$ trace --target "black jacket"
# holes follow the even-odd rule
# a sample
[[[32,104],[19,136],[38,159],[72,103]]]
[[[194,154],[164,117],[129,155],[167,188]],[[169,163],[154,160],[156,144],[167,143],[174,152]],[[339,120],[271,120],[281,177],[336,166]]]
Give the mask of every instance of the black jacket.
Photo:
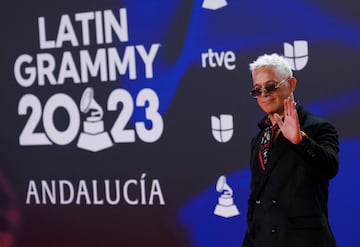
[[[280,133],[272,145],[266,170],[262,171],[258,158],[261,136],[263,132],[263,124],[258,124],[261,129],[251,142],[251,191],[248,202],[248,210],[247,219],[248,227],[242,247],[298,247],[317,247],[321,246],[332,247],[336,245],[328,223],[328,208],[327,210],[329,180],[338,173],[338,136],[336,130],[330,123],[307,112],[301,105],[297,104],[297,109],[301,130],[308,134],[309,138],[297,145],[291,143]]]

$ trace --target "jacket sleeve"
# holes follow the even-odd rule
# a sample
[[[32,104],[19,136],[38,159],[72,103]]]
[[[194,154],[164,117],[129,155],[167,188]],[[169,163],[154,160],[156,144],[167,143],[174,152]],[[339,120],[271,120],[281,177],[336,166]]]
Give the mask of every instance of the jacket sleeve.
[[[338,172],[338,154],[339,150],[338,135],[336,130],[330,123],[326,122],[321,122],[317,124],[309,126],[304,126],[303,131],[308,134],[309,138],[307,138],[299,144],[293,146],[297,153],[300,155],[304,162],[301,162],[310,173],[319,176],[325,177],[330,179],[334,177]]]

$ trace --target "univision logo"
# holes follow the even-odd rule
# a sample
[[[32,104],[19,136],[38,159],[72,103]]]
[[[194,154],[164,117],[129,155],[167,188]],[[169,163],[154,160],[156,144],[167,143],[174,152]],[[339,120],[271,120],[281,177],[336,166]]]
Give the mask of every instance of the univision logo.
[[[211,124],[212,132],[213,136],[218,142],[223,143],[230,141],[233,135],[233,116],[228,114],[222,114],[218,117],[214,116],[211,116]]]
[[[296,40],[298,41],[294,41],[293,45],[288,43],[284,43],[284,57],[289,63],[292,69],[296,71],[302,70],[306,65],[308,61],[308,42],[304,40]]]

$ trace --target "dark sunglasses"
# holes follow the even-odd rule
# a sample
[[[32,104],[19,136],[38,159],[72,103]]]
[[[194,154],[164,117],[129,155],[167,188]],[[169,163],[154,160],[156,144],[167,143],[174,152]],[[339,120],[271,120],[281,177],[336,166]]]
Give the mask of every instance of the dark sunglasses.
[[[272,81],[268,81],[273,83],[267,85],[262,88],[254,88],[254,89],[250,91],[250,95],[255,98],[261,95],[262,93],[263,92],[267,94],[270,94],[275,91],[279,88],[281,84],[288,80],[289,79],[285,79],[280,82]]]

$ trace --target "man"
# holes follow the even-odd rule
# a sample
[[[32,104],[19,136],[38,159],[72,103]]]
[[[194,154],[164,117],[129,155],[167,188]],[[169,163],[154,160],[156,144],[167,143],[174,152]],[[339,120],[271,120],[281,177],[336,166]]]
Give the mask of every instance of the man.
[[[253,139],[251,143],[251,192],[249,197],[247,218],[248,228],[242,246],[247,247],[323,247],[335,247],[336,243],[329,226],[327,205],[329,180],[338,173],[338,136],[336,130],[330,123],[307,112],[299,103],[294,101],[294,93],[297,81],[293,74],[287,61],[277,54],[262,55],[250,65],[253,81],[253,90],[249,93],[256,99],[259,106],[267,114],[259,124],[260,131]]]

